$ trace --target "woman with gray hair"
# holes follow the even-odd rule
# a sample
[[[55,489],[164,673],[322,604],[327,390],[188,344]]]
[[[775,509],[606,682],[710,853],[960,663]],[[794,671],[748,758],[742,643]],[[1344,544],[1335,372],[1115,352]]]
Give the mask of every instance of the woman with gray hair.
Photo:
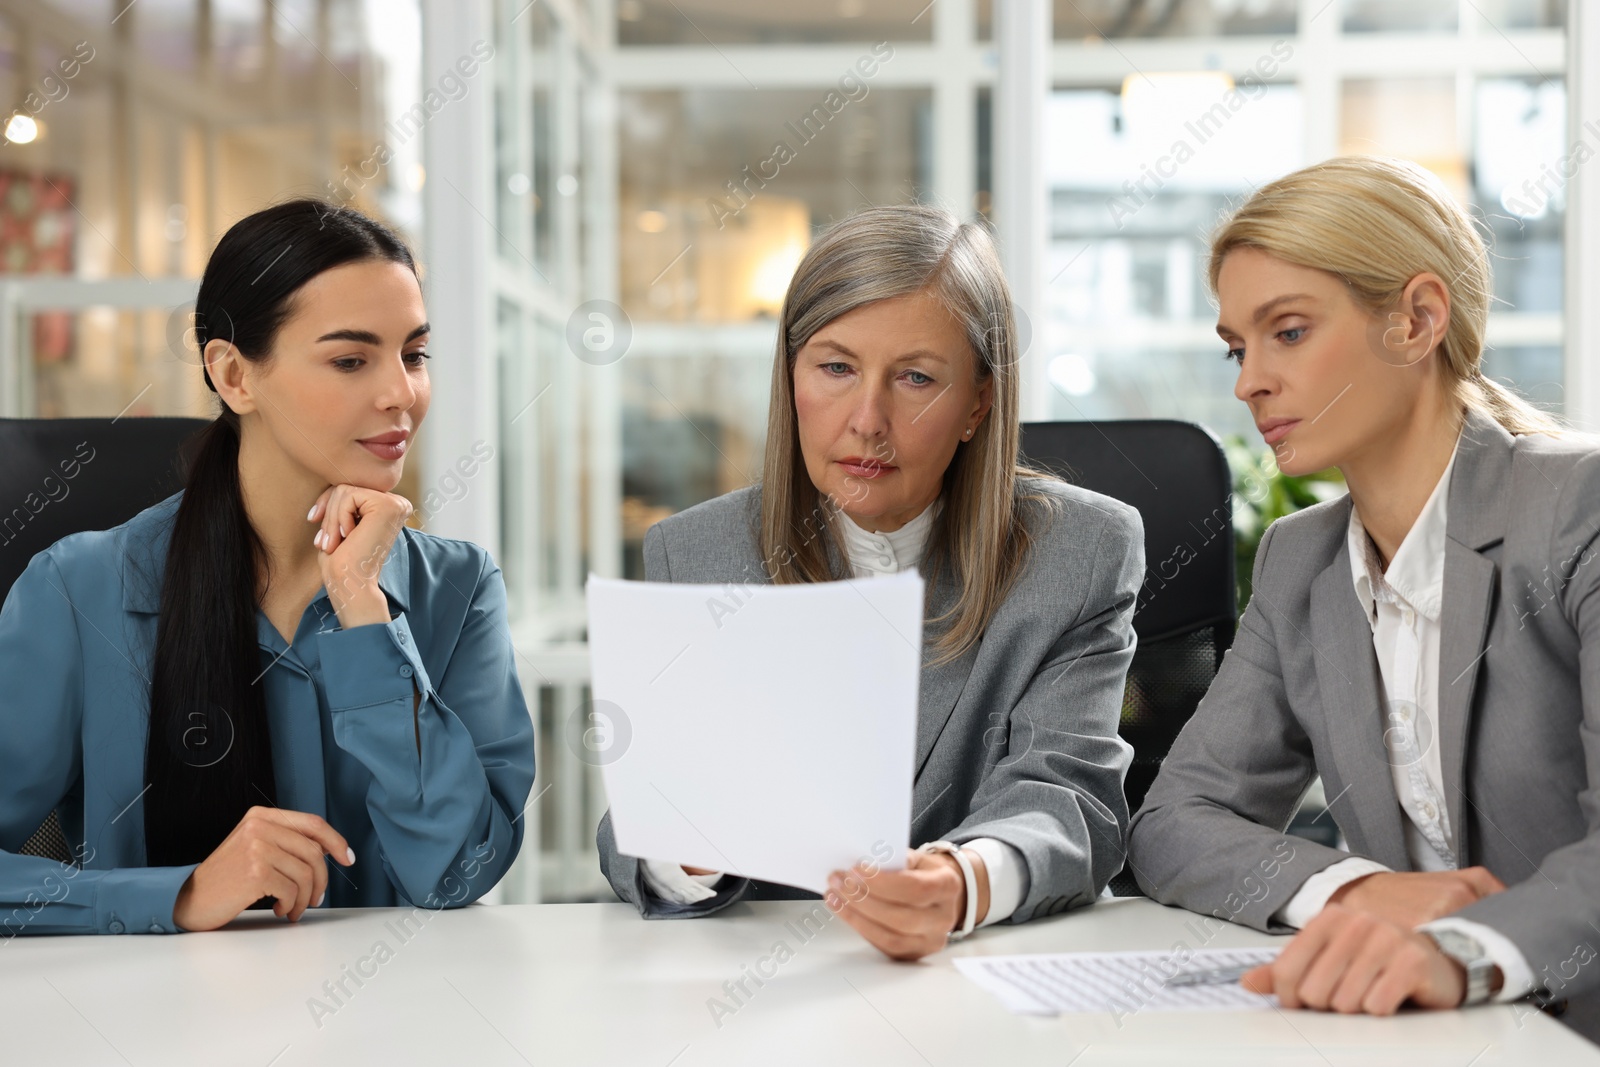
[[[916,566],[927,579],[925,660],[920,680],[911,852],[903,869],[835,872],[827,906],[887,955],[908,960],[925,956],[982,924],[1024,921],[1092,902],[1121,865],[1129,815],[1122,786],[1132,751],[1117,735],[1125,677],[1136,642],[1130,621],[1143,571],[1143,527],[1134,509],[1018,463],[1019,395],[1015,321],[1009,291],[988,232],[936,208],[909,206],[867,210],[830,229],[807,252],[788,288],[779,327],[762,482],[690,508],[651,527],[644,544],[647,579],[672,582],[785,584],[870,578]],[[614,890],[649,918],[701,917],[741,900],[811,898],[798,889],[617,853],[608,813],[597,833],[602,867]]]

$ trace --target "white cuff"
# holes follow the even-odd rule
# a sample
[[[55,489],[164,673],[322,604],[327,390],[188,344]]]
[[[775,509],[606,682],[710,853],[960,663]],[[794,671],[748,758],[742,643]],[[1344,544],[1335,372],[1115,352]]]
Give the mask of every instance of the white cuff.
[[[1487,954],[1502,972],[1503,982],[1501,990],[1492,998],[1493,1002],[1507,1002],[1519,999],[1534,989],[1534,976],[1526,959],[1516,945],[1499,932],[1483,924],[1462,918],[1448,916],[1416,927],[1417,931],[1453,930],[1471,937],[1483,946]]]
[[[641,859],[641,867],[644,881],[647,888],[658,897],[679,904],[697,903],[715,896],[717,891],[712,887],[723,877],[720,871],[705,875],[690,875],[678,864],[663,860]]]
[[[960,843],[962,848],[970,849],[979,855],[985,864],[989,886],[989,908],[979,928],[1007,919],[1020,905],[1023,891],[1023,879],[1027,872],[1025,861],[1021,853],[1013,846],[992,838],[984,837]]]
[[[1352,881],[1371,874],[1389,872],[1391,869],[1372,860],[1361,857],[1353,857],[1337,862],[1309,877],[1294,896],[1273,914],[1272,920],[1298,929],[1303,927],[1322,910],[1330,898],[1338,889]]]

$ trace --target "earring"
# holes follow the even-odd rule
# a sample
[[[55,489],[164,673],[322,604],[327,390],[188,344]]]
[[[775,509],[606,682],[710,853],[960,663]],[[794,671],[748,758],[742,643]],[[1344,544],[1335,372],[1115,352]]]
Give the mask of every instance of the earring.
[[[972,433],[972,429],[968,428],[965,432],[965,437],[970,438]]]

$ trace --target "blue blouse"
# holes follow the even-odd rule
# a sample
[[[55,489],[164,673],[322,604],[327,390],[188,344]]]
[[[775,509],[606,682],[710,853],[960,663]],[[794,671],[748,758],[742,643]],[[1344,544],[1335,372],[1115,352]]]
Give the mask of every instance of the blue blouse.
[[[290,645],[258,609],[257,626],[278,806],[319,815],[347,838],[357,857],[350,868],[331,860],[325,906],[459,906],[479,898],[507,872],[523,840],[522,814],[535,774],[534,730],[516,672],[501,572],[481,547],[404,528],[378,577],[394,617],[389,624],[340,629],[325,590],[308,605]],[[0,943],[14,934],[176,932],[173,904],[194,867],[147,867],[141,801],[149,717],[149,673],[158,619],[161,580],[179,493],[112,530],[72,534],[34,557],[0,611],[0,871]],[[14,854],[55,808],[61,823],[77,864]]]

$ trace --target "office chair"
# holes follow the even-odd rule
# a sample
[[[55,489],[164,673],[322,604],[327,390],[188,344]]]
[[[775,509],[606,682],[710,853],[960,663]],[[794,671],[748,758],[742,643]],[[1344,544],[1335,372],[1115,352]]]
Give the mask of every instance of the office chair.
[[[71,533],[112,528],[182,488],[182,448],[208,420],[184,418],[76,418],[72,419],[0,419],[0,531],[0,604],[34,555]],[[52,813],[18,852],[72,863],[72,857],[56,811]]]
[[[1130,811],[1137,810],[1178,734],[1206,692],[1234,635],[1236,622],[1235,559],[1231,506],[1232,477],[1219,441],[1202,426],[1175,420],[1121,420],[1117,421],[1028,423],[1022,426],[1023,460],[1083,487],[1128,503],[1139,511],[1144,524],[1146,571],[1132,622],[1139,641],[1126,682],[1119,734],[1135,749],[1125,786]],[[1110,883],[1115,895],[1141,895],[1126,867]]]

